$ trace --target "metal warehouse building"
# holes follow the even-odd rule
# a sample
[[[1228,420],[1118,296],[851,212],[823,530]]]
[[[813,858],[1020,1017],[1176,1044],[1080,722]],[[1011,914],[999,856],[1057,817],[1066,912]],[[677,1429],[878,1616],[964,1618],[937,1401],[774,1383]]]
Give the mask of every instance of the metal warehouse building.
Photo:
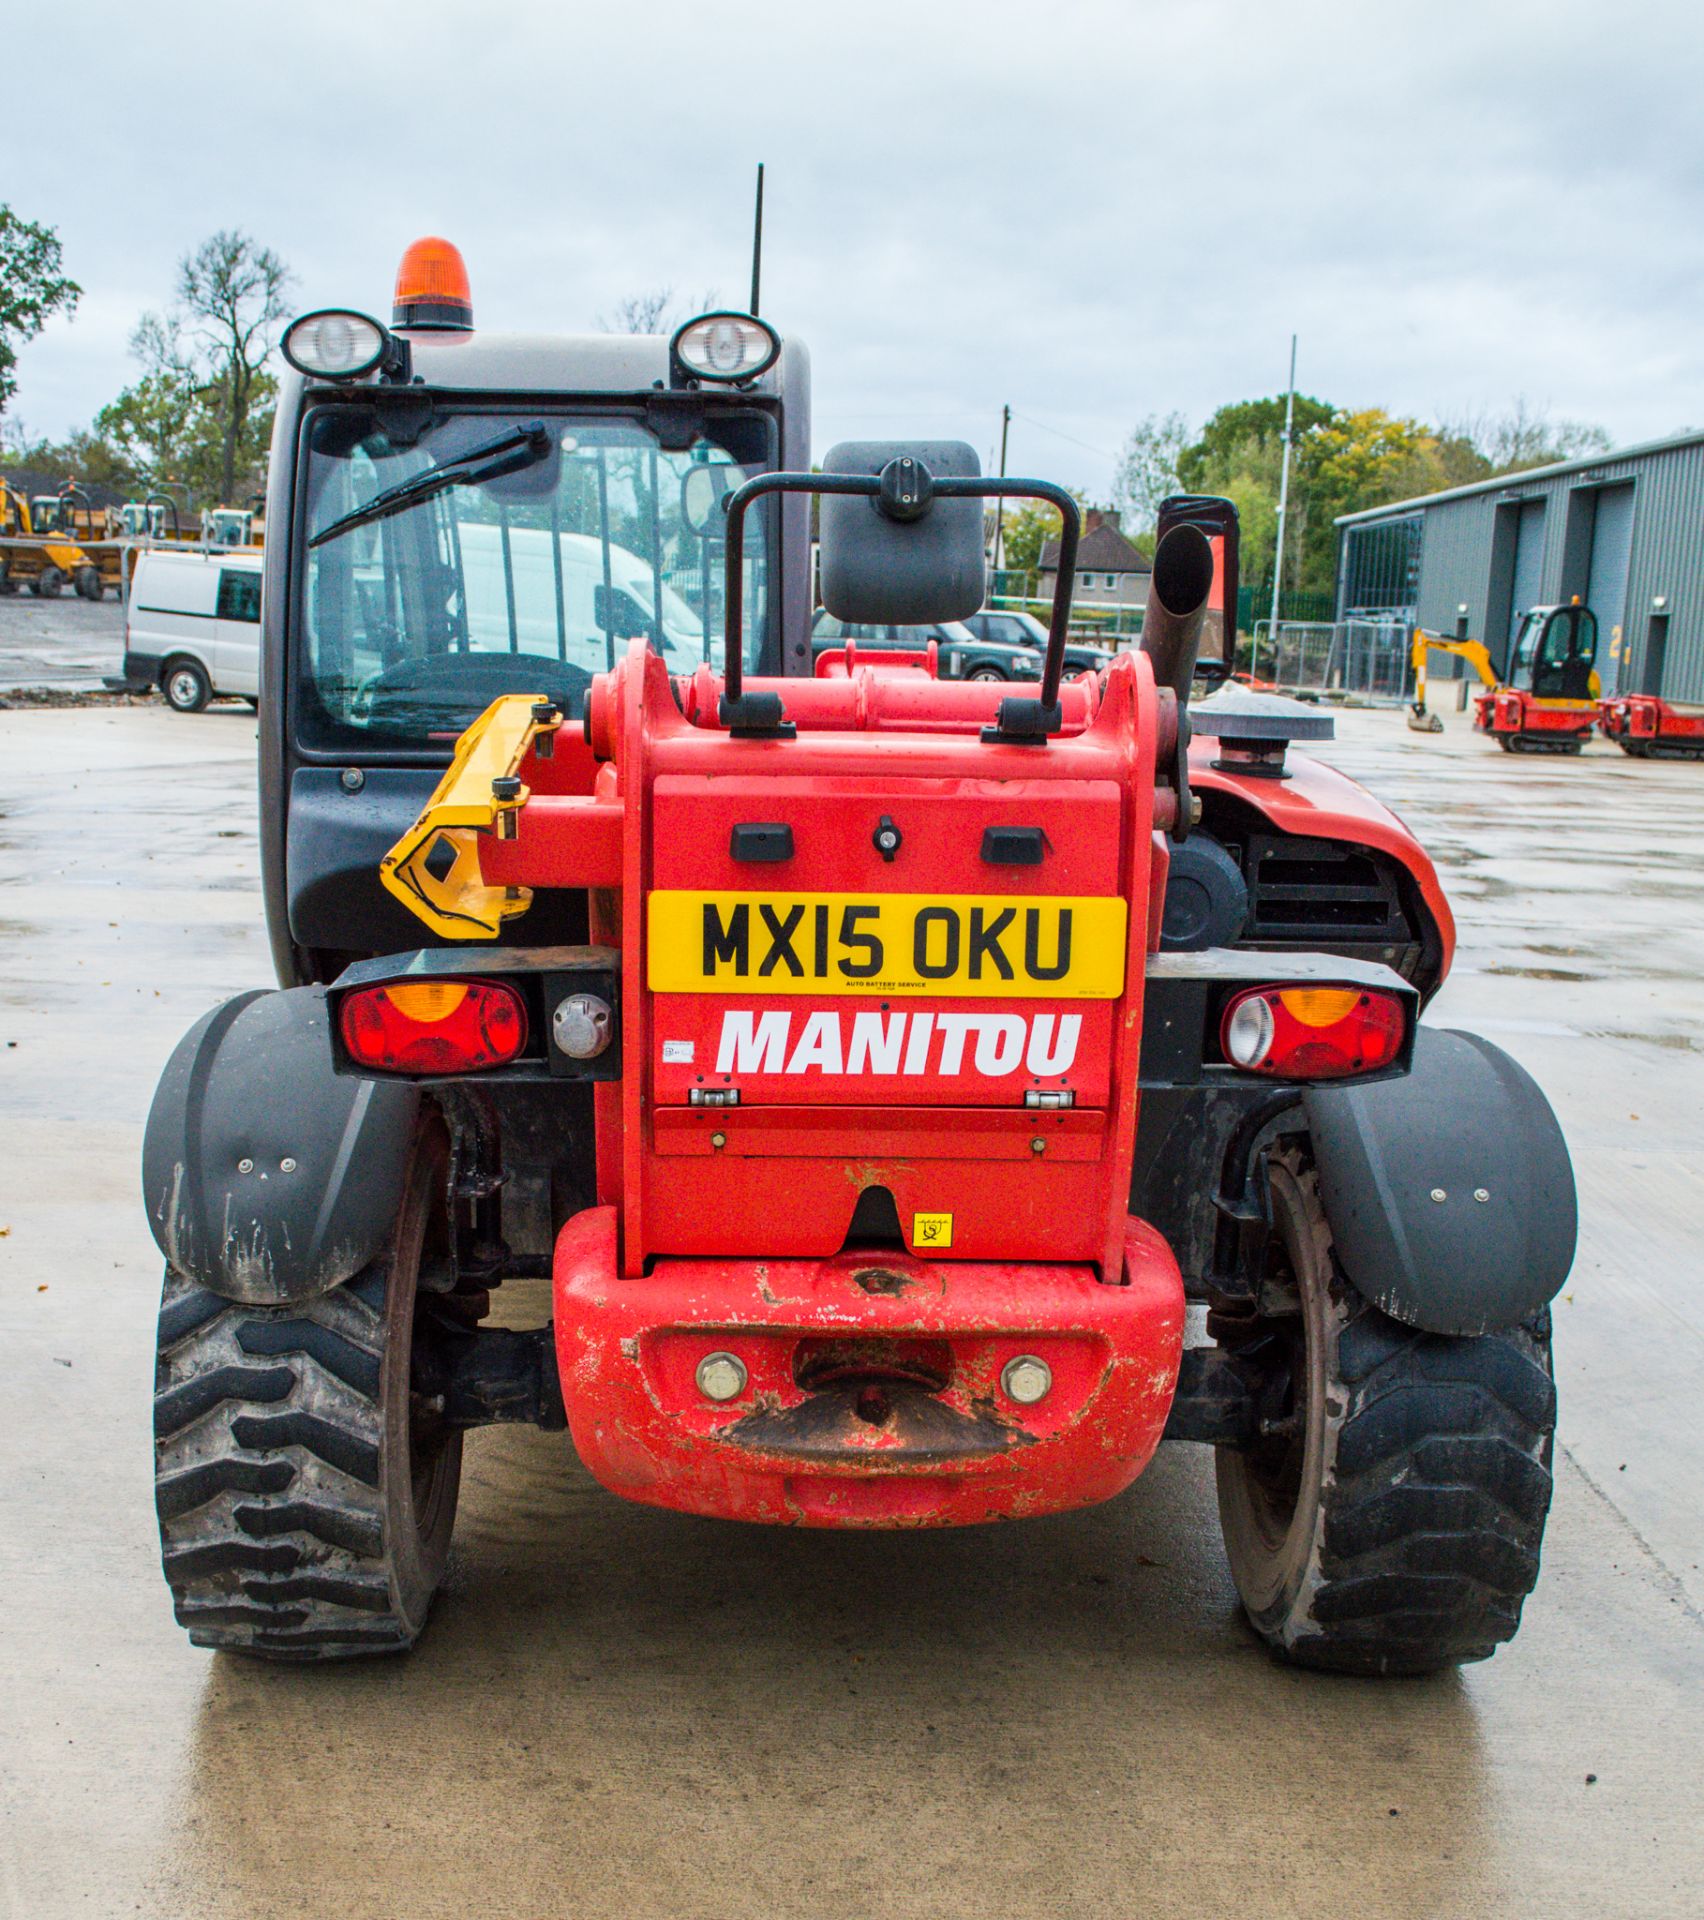
[[[1509,475],[1338,519],[1337,620],[1413,626],[1483,639],[1501,668],[1520,612],[1577,596],[1596,613],[1599,629],[1598,670],[1605,692],[1653,692],[1675,700],[1704,701],[1704,432]]]

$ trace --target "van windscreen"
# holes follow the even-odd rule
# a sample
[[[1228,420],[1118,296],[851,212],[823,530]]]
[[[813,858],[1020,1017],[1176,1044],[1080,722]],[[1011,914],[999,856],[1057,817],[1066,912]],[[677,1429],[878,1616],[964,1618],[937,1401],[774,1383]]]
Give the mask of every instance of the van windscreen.
[[[295,621],[299,735],[305,747],[446,746],[502,693],[541,693],[577,713],[592,675],[614,664],[634,637],[644,635],[676,674],[721,662],[725,615],[720,512],[700,534],[682,503],[689,474],[708,466],[718,495],[770,461],[771,422],[759,414],[719,418],[684,451],[665,450],[640,419],[620,414],[570,415],[539,408],[434,414],[423,424],[398,410],[340,405],[317,408],[306,421],[303,466],[306,516]],[[749,670],[757,667],[767,629],[768,579],[765,516],[755,511],[747,520],[744,624]]]

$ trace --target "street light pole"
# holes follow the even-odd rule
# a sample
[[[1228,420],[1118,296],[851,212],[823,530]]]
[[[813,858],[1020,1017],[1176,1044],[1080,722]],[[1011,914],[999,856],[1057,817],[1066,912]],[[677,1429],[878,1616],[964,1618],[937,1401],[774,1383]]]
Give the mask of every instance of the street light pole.
[[[1293,430],[1297,336],[1293,334],[1292,338],[1281,472],[1281,484],[1278,510],[1269,638],[1273,648],[1273,670],[1275,677],[1278,663],[1277,642],[1281,582],[1287,513],[1287,500]],[[1257,668],[1257,661],[1251,661],[1251,665]]]

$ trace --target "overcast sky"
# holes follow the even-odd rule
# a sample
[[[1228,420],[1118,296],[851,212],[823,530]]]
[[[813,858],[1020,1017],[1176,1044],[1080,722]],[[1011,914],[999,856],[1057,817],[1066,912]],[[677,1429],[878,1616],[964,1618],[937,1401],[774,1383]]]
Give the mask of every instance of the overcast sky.
[[[135,375],[126,342],[140,311],[168,303],[176,258],[217,227],[240,226],[290,261],[300,307],[346,303],[387,315],[396,258],[412,236],[437,230],[463,247],[480,325],[531,330],[581,330],[624,295],[661,284],[744,303],[753,168],[769,165],[763,311],[813,351],[818,452],[838,438],[957,434],[991,451],[1002,401],[1015,409],[1010,465],[1103,494],[1132,421],[1174,408],[1199,422],[1218,404],[1282,389],[1291,330],[1301,334],[1299,385],[1326,399],[1436,417],[1529,403],[1633,441],[1703,422],[1704,30],[1696,0],[1431,0],[1282,4],[1282,0],[1030,0],[723,0],[338,1],[148,8],[83,1],[72,64],[61,9],[8,8],[1,200],[58,228],[83,305],[22,353],[15,421],[53,435],[82,422]]]

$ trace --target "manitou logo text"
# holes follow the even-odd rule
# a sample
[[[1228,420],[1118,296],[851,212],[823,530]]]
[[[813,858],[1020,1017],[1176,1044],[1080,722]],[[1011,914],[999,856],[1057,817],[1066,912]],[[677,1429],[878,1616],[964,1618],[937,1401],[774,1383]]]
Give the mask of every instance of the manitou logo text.
[[[928,1012],[857,1013],[819,1012],[803,1014],[725,1010],[714,1071],[723,1074],[956,1076],[969,1070],[988,1078],[1024,1071],[1038,1077],[1061,1075],[1072,1068],[1083,1024],[1081,1015],[939,1014]]]

